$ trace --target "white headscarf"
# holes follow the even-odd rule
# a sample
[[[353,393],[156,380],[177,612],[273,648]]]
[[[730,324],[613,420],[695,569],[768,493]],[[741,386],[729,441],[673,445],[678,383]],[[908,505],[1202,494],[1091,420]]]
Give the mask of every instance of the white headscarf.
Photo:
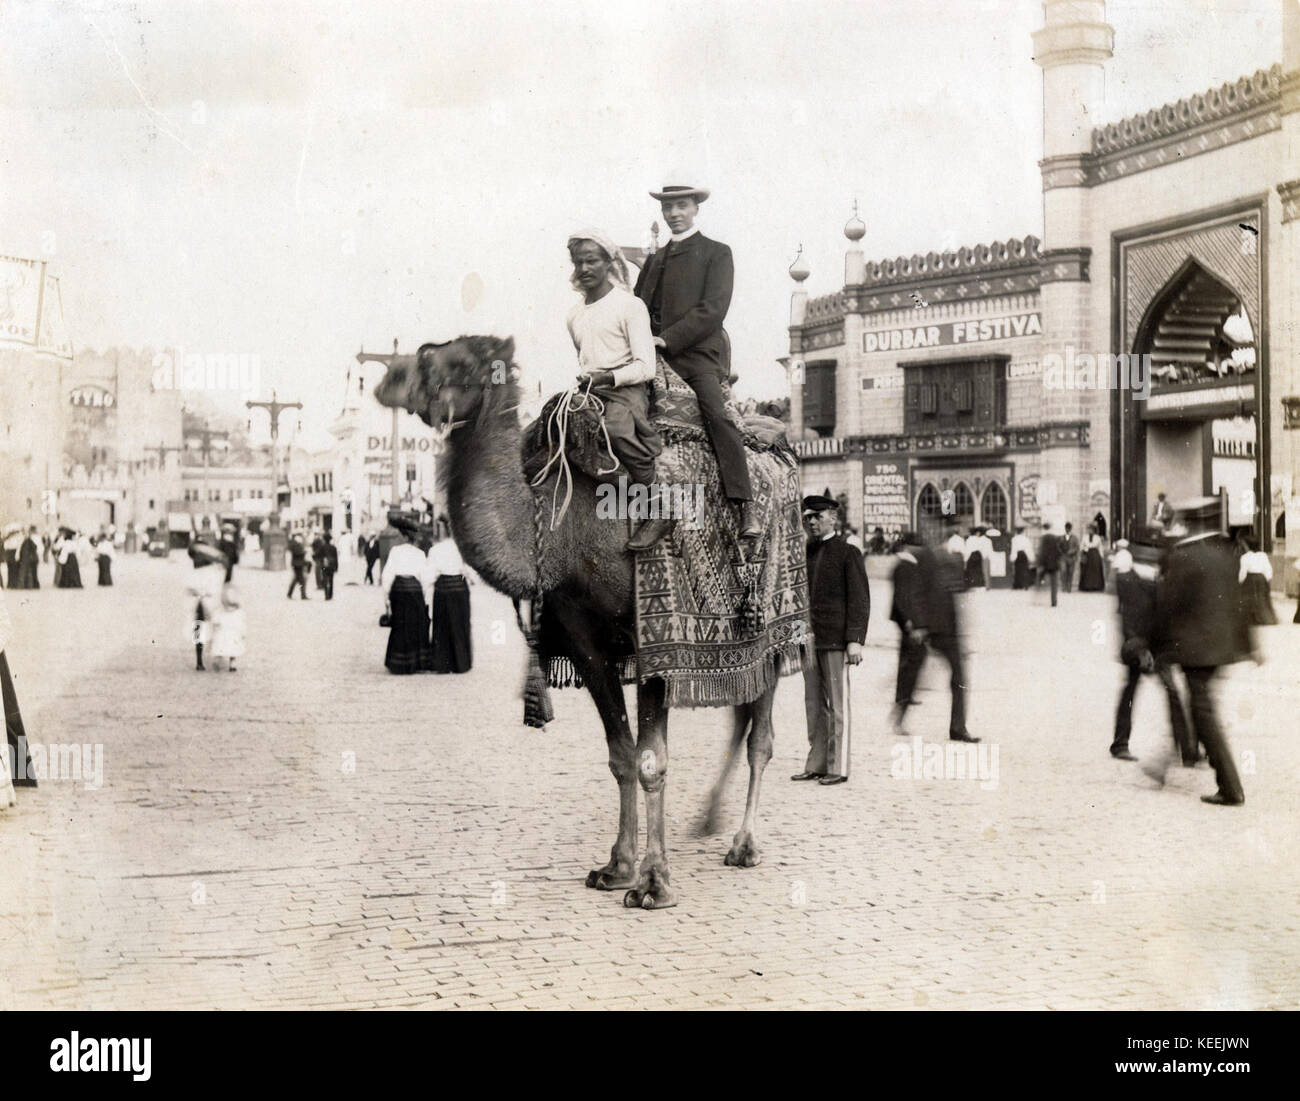
[[[597,229],[587,228],[571,233],[567,240],[567,246],[571,248],[575,241],[588,240],[598,245],[612,261],[610,275],[614,284],[626,290],[631,289],[627,262],[619,247],[603,232]],[[582,289],[575,276],[569,280],[575,289]]]

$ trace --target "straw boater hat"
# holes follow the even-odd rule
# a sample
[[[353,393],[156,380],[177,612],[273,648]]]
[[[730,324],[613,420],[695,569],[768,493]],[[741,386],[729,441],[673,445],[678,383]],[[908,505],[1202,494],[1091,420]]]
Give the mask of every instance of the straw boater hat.
[[[651,197],[661,202],[679,198],[692,198],[699,204],[708,199],[710,193],[709,189],[685,185],[675,184],[673,185],[664,185],[661,191],[650,191]]]

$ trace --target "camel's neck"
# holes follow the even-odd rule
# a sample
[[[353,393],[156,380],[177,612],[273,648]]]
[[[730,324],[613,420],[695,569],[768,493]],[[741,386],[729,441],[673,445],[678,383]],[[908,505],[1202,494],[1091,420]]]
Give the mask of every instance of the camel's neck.
[[[487,406],[475,422],[456,429],[448,439],[446,486],[451,518],[458,546],[466,562],[495,588],[516,598],[532,597],[537,585],[533,494],[523,474],[520,458],[521,435],[516,409],[518,400],[513,386],[488,387]]]

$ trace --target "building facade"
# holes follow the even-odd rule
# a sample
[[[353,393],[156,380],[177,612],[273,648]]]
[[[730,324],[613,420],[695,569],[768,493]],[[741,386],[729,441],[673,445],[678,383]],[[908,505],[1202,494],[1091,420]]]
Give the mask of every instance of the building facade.
[[[806,487],[846,497],[850,522],[887,531],[938,526],[946,515],[999,528],[1104,519],[1111,539],[1147,521],[1156,498],[1222,493],[1234,525],[1253,528],[1267,549],[1283,553],[1288,507],[1296,527],[1300,382],[1296,337],[1300,131],[1300,5],[1284,0],[1283,61],[1237,82],[1098,128],[1113,37],[1101,0],[1047,0],[1032,59],[1044,72],[1043,237],[868,263],[859,246],[866,227],[850,220],[844,285],[834,294],[809,299],[802,286],[808,269],[795,265],[790,332],[791,403]]]

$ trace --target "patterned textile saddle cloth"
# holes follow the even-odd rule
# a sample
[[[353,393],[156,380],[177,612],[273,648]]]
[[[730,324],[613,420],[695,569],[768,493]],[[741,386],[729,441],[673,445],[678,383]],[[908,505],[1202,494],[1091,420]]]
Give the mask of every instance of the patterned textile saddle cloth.
[[[660,356],[657,360],[655,377],[651,384],[650,419],[666,446],[689,440],[707,442],[708,438],[694,391]],[[594,480],[615,482],[628,471],[620,462],[612,473],[608,469],[615,464],[609,452],[598,414],[591,407],[571,409],[565,419],[564,444],[570,463]],[[548,399],[537,419],[525,427],[522,436],[521,457],[526,476],[531,480],[545,467],[551,456],[556,434],[556,411],[567,394],[562,392]],[[793,460],[783,421],[760,415],[743,415],[735,403],[728,398],[726,405],[728,415],[741,431],[747,447],[755,451],[786,451]]]

